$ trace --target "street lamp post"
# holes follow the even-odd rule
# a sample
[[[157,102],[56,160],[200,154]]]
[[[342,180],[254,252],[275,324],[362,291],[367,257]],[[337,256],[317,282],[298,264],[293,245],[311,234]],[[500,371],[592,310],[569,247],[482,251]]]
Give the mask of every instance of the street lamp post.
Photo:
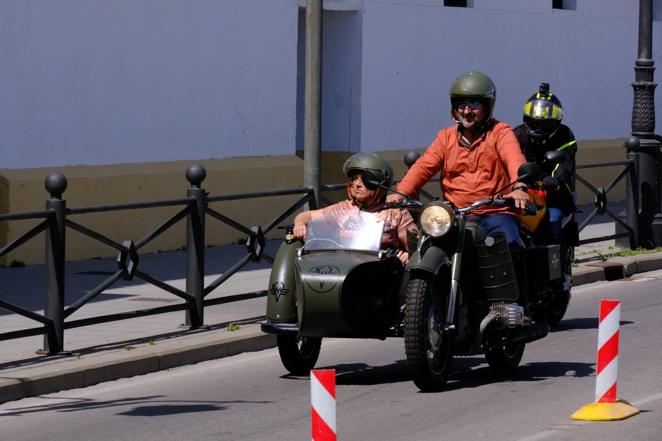
[[[661,177],[660,147],[662,143],[662,137],[655,134],[655,116],[654,93],[656,85],[654,81],[654,62],[652,58],[652,0],[640,0],[639,21],[638,56],[635,65],[635,81],[632,85],[634,90],[634,95],[632,115],[632,137],[626,142],[627,156],[634,161],[638,178],[639,196],[639,228],[640,232],[639,243],[643,246],[651,248],[662,245],[662,215],[661,210],[662,204],[660,183]]]

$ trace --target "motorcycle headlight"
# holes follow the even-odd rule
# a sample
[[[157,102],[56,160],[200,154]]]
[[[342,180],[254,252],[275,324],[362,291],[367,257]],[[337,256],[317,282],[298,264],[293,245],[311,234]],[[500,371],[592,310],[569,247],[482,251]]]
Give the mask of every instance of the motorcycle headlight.
[[[446,234],[454,225],[454,216],[451,208],[444,204],[433,204],[424,208],[420,216],[420,222],[423,232],[432,237],[440,237]]]

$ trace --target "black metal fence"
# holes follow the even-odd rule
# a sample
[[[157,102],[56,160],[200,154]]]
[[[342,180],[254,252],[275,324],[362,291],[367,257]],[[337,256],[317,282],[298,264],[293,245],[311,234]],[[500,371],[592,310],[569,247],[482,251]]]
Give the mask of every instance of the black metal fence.
[[[44,264],[45,290],[43,315],[0,299],[0,307],[39,323],[38,327],[0,333],[0,341],[44,334],[44,353],[51,355],[64,351],[64,330],[95,324],[182,310],[186,311],[186,325],[193,329],[203,326],[205,307],[248,299],[266,295],[266,290],[211,299],[205,298],[248,263],[262,261],[273,262],[273,257],[265,253],[265,235],[306,204],[314,209],[317,205],[312,188],[294,189],[215,196],[208,196],[202,187],[207,172],[201,165],[191,165],[185,173],[190,186],[184,198],[135,203],[68,208],[62,196],[67,186],[67,179],[61,174],[49,174],[44,183],[50,196],[43,211],[0,215],[0,221],[41,220],[38,224],[7,245],[0,249],[0,258],[45,231],[45,260]],[[65,256],[67,227],[118,251],[117,269],[113,274],[71,305],[65,305]],[[579,165],[578,169],[624,165],[624,170],[605,188],[596,188],[578,175],[578,180],[596,194],[594,211],[580,224],[580,231],[597,215],[606,214],[625,229],[625,233],[582,240],[581,244],[628,236],[632,249],[637,247],[637,226],[638,200],[636,180],[632,160]],[[74,320],[69,320],[75,312],[120,280],[133,280],[135,277],[182,299],[183,303]],[[179,289],[140,270],[140,249],[186,218],[186,290]],[[86,214],[144,209],[157,207],[181,207],[177,213],[164,221],[155,229],[136,241],[128,240],[121,243],[87,227],[74,219]],[[208,217],[247,235],[246,254],[215,280],[205,286],[205,241],[206,221]],[[210,207],[215,202],[244,200],[277,196],[300,196],[297,200],[289,205],[272,220],[261,226],[247,226]],[[628,177],[628,196],[627,219],[625,223],[609,210],[607,195],[624,176]],[[322,185],[321,190],[325,192],[343,189],[346,184]],[[421,195],[431,198],[424,190]]]
[[[0,249],[0,258],[45,231],[45,299],[43,316],[0,299],[0,307],[37,322],[42,326],[0,333],[0,341],[44,334],[44,352],[51,355],[63,352],[64,329],[182,310],[186,311],[186,325],[195,330],[204,324],[204,311],[206,306],[232,302],[266,295],[265,291],[241,294],[212,299],[205,298],[230,277],[251,261],[274,261],[264,251],[265,235],[305,204],[316,207],[313,190],[308,188],[216,196],[208,196],[201,186],[206,176],[206,170],[198,164],[187,168],[186,177],[190,184],[185,198],[136,203],[68,208],[62,196],[67,186],[67,179],[62,174],[51,174],[46,177],[45,186],[50,195],[44,211],[0,215],[0,221],[39,219],[40,223]],[[117,271],[70,306],[65,305],[65,256],[67,227],[117,250]],[[67,320],[79,309],[120,280],[131,280],[135,277],[182,299],[183,303],[75,320]],[[181,290],[140,270],[140,249],[186,218],[186,289]],[[179,211],[140,239],[118,242],[73,219],[85,214],[144,209],[157,207],[181,207]],[[207,216],[247,235],[246,253],[218,278],[205,286],[205,227]],[[288,206],[274,219],[264,225],[248,227],[209,206],[214,202],[244,200],[288,195],[301,196]]]
[[[580,233],[596,216],[605,215],[612,219],[624,232],[617,232],[612,235],[587,238],[579,241],[580,245],[599,242],[612,239],[627,238],[631,249],[637,249],[639,242],[639,200],[637,176],[633,159],[620,161],[602,162],[578,165],[576,167],[577,171],[582,170],[618,166],[623,166],[622,170],[611,180],[607,186],[597,188],[578,173],[575,179],[594,194],[594,206],[592,212],[580,223],[578,228]],[[627,206],[625,212],[625,221],[621,219],[619,215],[610,209],[608,196],[618,183],[626,178],[626,196]]]

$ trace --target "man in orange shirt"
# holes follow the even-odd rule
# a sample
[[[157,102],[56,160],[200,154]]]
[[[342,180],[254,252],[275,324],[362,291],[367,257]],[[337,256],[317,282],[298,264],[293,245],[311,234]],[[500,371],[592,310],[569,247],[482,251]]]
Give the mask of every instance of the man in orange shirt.
[[[459,76],[450,86],[451,115],[456,124],[441,130],[426,151],[414,164],[397,187],[399,191],[409,195],[414,194],[438,172],[442,172],[440,183],[444,199],[461,208],[481,199],[492,197],[511,182],[517,179],[518,169],[525,161],[519,144],[510,126],[492,117],[496,98],[496,87],[488,75],[478,72],[469,72]],[[517,182],[504,197],[513,199],[515,208],[503,207],[485,207],[475,210],[469,218],[477,223],[489,233],[496,232],[505,233],[515,265],[521,297],[520,302],[526,309],[526,297],[527,283],[522,241],[519,234],[519,221],[516,210],[525,207],[529,200],[526,184]],[[400,195],[390,195],[389,201],[401,199]]]

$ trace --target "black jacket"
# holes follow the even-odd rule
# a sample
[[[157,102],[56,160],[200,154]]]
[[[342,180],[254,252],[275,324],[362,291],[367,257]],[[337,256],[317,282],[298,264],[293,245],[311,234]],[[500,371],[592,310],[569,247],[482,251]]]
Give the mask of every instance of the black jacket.
[[[522,124],[514,128],[514,132],[519,142],[527,161],[531,162],[542,163],[545,152],[559,150],[565,152],[565,159],[554,170],[543,170],[549,175],[554,177],[558,183],[558,188],[547,188],[547,206],[560,208],[565,215],[575,211],[573,192],[575,191],[575,156],[577,149],[576,140],[570,128],[565,125],[561,124],[557,131],[549,138],[539,143],[532,141],[528,136]]]

